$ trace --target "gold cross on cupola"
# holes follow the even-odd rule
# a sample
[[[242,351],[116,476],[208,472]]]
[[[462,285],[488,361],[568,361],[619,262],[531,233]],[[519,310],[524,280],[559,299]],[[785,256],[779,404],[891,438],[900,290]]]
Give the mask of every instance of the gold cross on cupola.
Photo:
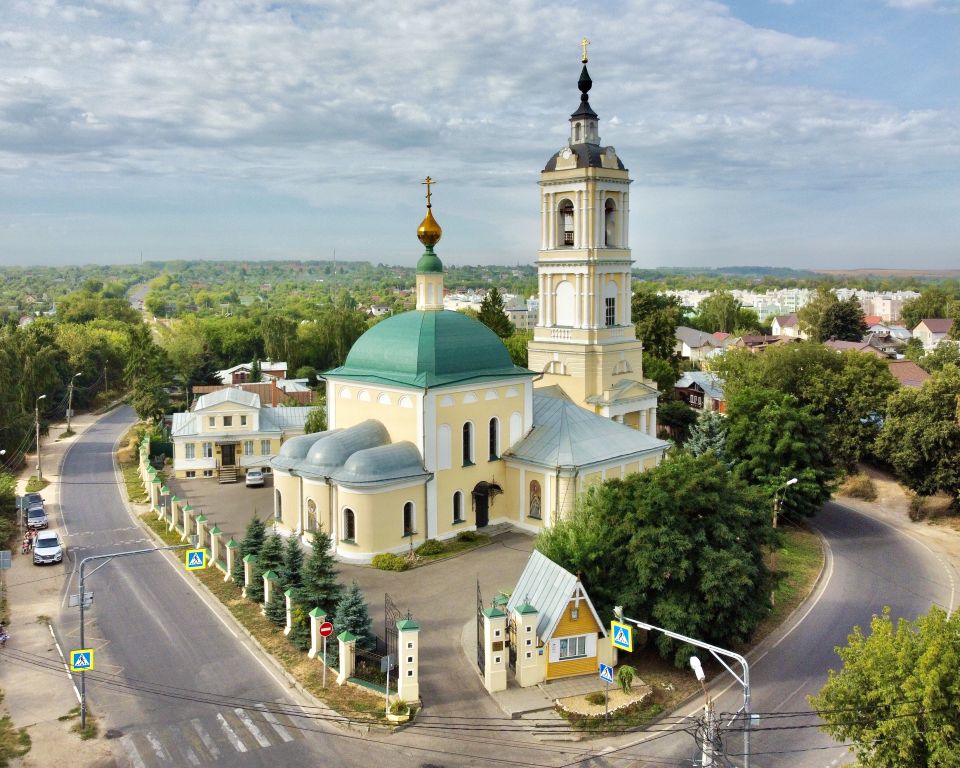
[[[431,185],[436,183],[438,183],[429,176],[429,175],[420,183],[426,185],[427,189],[426,193],[427,207],[430,208],[431,206]]]
[[[588,56],[587,49],[591,42],[585,37],[579,42],[583,49],[582,54],[582,63],[586,64],[588,61]]]

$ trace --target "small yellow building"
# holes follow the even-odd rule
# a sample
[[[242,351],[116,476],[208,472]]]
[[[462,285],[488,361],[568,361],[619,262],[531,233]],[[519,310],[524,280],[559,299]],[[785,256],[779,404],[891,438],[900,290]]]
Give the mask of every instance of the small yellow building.
[[[518,686],[527,687],[548,680],[584,674],[596,674],[600,663],[615,665],[615,653],[603,625],[583,585],[578,578],[539,552],[534,550],[507,604],[510,636],[510,663]]]

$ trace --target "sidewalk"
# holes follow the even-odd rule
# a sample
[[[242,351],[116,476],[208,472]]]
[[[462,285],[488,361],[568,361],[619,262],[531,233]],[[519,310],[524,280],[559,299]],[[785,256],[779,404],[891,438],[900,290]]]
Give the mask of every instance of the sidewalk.
[[[31,751],[23,758],[13,763],[24,767],[61,765],[75,767],[106,768],[117,765],[104,738],[84,741],[69,730],[77,720],[57,721],[79,703],[72,681],[65,669],[46,619],[56,621],[60,611],[63,588],[72,567],[69,537],[64,535],[61,516],[59,479],[63,459],[72,444],[99,417],[91,415],[81,415],[72,419],[71,428],[76,434],[69,438],[57,439],[65,430],[65,424],[51,424],[48,436],[41,436],[44,479],[50,482],[42,491],[49,520],[49,528],[61,532],[67,546],[67,556],[63,564],[41,567],[33,566],[31,553],[21,555],[18,541],[13,549],[12,566],[6,575],[10,621],[9,628],[10,638],[4,651],[0,651],[0,685],[5,695],[4,704],[16,728],[27,727],[32,741]],[[36,458],[30,456],[17,482],[17,494],[23,494],[29,476],[35,473]]]

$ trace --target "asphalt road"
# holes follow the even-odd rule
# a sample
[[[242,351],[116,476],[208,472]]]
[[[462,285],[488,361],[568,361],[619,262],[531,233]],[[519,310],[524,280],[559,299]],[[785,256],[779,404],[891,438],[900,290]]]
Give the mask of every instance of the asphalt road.
[[[826,680],[828,669],[841,667],[833,648],[845,644],[854,624],[868,629],[871,617],[889,605],[893,617],[914,618],[936,604],[946,609],[952,607],[952,585],[945,569],[933,553],[922,544],[869,517],[836,503],[827,503],[812,522],[829,544],[827,571],[814,605],[799,623],[774,636],[771,645],[750,660],[752,711],[762,715],[751,737],[751,768],[779,767],[822,768],[854,762],[847,751],[815,727],[819,720],[813,717],[783,716],[787,713],[810,711],[808,696],[817,692]],[[635,754],[659,759],[639,759],[635,766],[662,765],[662,759],[674,759],[673,765],[688,765],[695,750],[690,734],[679,734],[618,752],[620,756]],[[715,699],[718,712],[736,712],[742,704],[742,692],[737,684]],[[742,731],[730,732],[724,740],[725,751],[734,765],[743,765]]]

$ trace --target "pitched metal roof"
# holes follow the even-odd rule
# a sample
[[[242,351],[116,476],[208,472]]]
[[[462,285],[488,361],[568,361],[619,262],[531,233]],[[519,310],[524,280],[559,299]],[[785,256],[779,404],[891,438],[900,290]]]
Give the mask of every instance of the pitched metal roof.
[[[917,326],[923,325],[932,333],[938,334],[941,333],[948,333],[953,325],[953,319],[933,318],[925,318],[920,321]]]
[[[314,409],[310,406],[280,406],[273,408],[261,408],[260,413],[260,431],[273,429],[277,430],[298,429],[304,429],[309,412]]]
[[[506,459],[512,458],[545,467],[581,467],[608,462],[633,460],[643,455],[665,450],[669,443],[588,411],[564,398],[552,397],[535,390],[533,396],[533,428],[525,437],[503,454]]]
[[[194,411],[198,411],[227,402],[260,409],[261,405],[259,395],[239,389],[231,388],[226,388],[203,395],[196,400],[192,409]]]
[[[675,388],[686,388],[695,384],[713,399],[723,399],[724,395],[723,388],[723,382],[715,375],[707,372],[699,371],[689,371],[684,373],[681,377],[674,385]]]
[[[720,342],[710,334],[691,328],[683,326],[678,326],[675,332],[675,336],[677,340],[686,344],[692,349],[695,349],[707,346],[712,347],[717,347],[721,346]]]
[[[532,605],[539,613],[537,627],[537,635],[545,642],[549,641],[580,581],[573,575],[538,551],[534,549],[507,603],[507,613],[526,605]],[[585,590],[583,590],[584,599],[605,637],[606,632]]]

